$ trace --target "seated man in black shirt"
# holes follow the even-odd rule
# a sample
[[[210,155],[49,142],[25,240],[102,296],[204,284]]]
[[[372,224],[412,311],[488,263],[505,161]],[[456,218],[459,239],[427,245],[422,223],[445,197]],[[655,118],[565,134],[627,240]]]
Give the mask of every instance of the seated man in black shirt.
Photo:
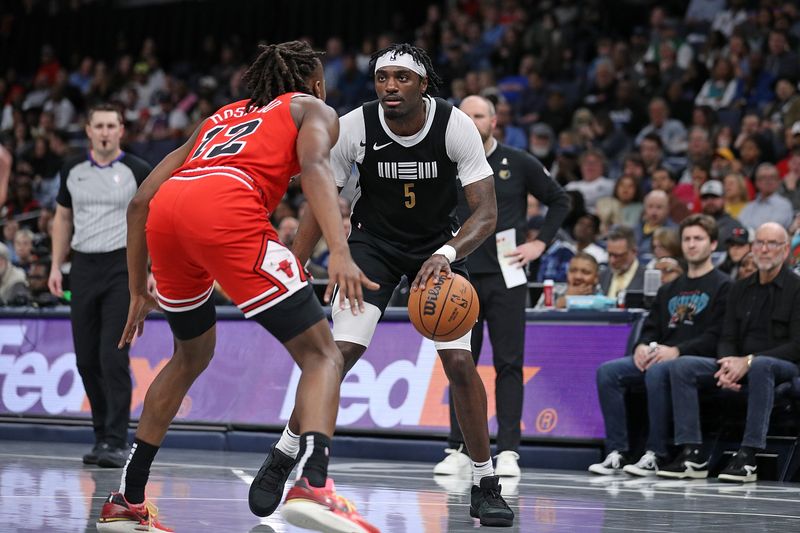
[[[606,446],[609,453],[604,461],[590,466],[588,471],[599,474],[612,474],[620,470],[639,476],[654,475],[666,461],[671,419],[671,406],[669,386],[670,369],[684,354],[707,353],[713,356],[718,341],[730,279],[712,266],[711,255],[717,245],[717,226],[713,218],[706,215],[691,215],[681,223],[680,230],[682,252],[688,263],[688,272],[659,289],[652,309],[645,322],[633,355],[606,362],[597,370],[597,386],[606,429]],[[647,396],[649,428],[646,453],[638,462],[630,465],[630,444],[627,432],[625,394],[630,387],[646,387]]]
[[[740,391],[743,382],[747,383],[747,416],[744,435],[739,450],[719,476],[721,481],[750,482],[757,480],[755,453],[765,448],[769,418],[773,405],[775,385],[800,375],[797,364],[800,360],[800,279],[785,264],[789,249],[789,239],[786,230],[776,223],[766,223],[758,228],[752,249],[759,272],[735,283],[730,290],[716,361],[706,357],[683,357],[670,368],[676,444],[684,446],[676,460],[658,472],[659,476],[674,478],[705,478],[708,474],[708,459],[701,449],[702,441],[698,402],[698,387],[716,382],[719,387]]]

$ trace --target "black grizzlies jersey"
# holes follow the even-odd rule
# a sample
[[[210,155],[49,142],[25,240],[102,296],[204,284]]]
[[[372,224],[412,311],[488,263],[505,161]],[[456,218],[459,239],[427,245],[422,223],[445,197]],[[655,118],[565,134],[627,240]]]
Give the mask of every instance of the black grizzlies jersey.
[[[437,98],[432,124],[423,139],[411,147],[402,146],[389,137],[380,122],[378,112],[379,102],[375,101],[363,105],[365,132],[363,161],[358,162],[360,196],[354,205],[352,217],[353,226],[381,237],[398,245],[416,247],[427,244],[437,247],[451,238],[459,226],[455,210],[457,205],[457,164],[448,157],[446,146],[446,130],[453,108],[447,101]]]

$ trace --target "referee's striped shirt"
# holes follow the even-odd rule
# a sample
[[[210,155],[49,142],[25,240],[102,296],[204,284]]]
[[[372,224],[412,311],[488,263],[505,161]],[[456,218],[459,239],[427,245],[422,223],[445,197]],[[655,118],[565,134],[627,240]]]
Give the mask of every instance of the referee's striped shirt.
[[[65,162],[60,174],[61,182],[57,202],[61,206],[72,210],[74,230],[71,245],[72,249],[82,253],[106,253],[126,247],[127,228],[126,213],[128,205],[139,187],[151,170],[150,165],[138,157],[122,152],[118,158],[106,165],[101,165],[94,161],[89,153],[71,159]]]

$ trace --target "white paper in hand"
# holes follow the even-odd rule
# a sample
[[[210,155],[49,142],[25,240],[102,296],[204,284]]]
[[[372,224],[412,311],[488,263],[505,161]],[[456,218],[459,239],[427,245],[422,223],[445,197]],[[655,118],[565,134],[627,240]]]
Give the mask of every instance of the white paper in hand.
[[[496,233],[497,256],[506,287],[510,289],[517,286],[525,284],[527,280],[524,268],[519,268],[511,264],[512,257],[504,257],[506,253],[513,252],[516,248],[516,231],[512,228]]]

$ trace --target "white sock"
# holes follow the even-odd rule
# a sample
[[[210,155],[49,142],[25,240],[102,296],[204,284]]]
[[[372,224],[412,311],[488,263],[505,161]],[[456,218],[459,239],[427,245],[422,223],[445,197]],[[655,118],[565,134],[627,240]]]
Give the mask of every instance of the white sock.
[[[494,475],[494,471],[491,458],[488,461],[481,463],[472,462],[473,481],[473,485],[480,486],[480,480],[485,477],[489,477]]]
[[[293,458],[296,458],[299,451],[300,443],[300,436],[292,433],[287,424],[276,446],[280,451]]]

